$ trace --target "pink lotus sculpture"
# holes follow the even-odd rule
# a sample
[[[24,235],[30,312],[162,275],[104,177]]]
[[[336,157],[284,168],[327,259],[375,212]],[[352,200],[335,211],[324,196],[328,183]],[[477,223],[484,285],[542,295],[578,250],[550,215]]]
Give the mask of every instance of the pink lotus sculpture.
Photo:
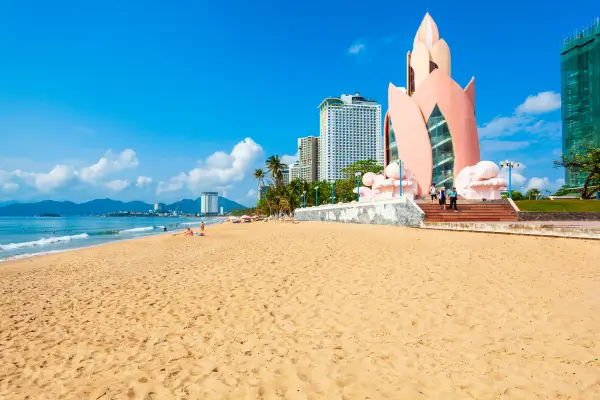
[[[360,195],[359,201],[362,202],[391,199],[400,197],[400,181],[399,177],[400,173],[399,168],[397,163],[391,163],[385,170],[385,175],[381,174],[376,174],[369,172],[363,175],[362,181],[365,186],[358,188]],[[403,169],[402,189],[403,187],[402,195],[413,198],[417,195],[417,183],[411,171],[407,169]],[[355,194],[358,189],[354,189]]]
[[[477,164],[480,160],[480,153],[475,115],[475,86],[473,77],[464,90],[450,77],[450,51],[445,41],[439,37],[437,26],[429,14],[425,15],[415,37],[413,51],[407,54],[407,89],[397,87],[390,83],[388,90],[389,109],[385,117],[384,132],[384,165],[394,165],[394,161],[400,159],[413,172],[417,182],[416,194],[425,194],[435,176],[436,184],[451,186],[458,173],[465,168]]]
[[[501,198],[501,191],[506,190],[507,182],[504,178],[499,178],[500,168],[494,163],[490,161],[482,161],[473,166],[464,168],[456,177],[455,184],[459,195],[467,199],[488,199],[492,200]]]

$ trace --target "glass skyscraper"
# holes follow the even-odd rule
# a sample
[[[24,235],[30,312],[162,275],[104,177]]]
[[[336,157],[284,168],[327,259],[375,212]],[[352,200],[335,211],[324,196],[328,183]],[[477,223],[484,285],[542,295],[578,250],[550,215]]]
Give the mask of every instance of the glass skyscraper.
[[[561,48],[561,74],[562,150],[565,155],[576,153],[581,150],[582,145],[589,144],[600,147],[600,19],[596,19],[592,25],[565,39]],[[565,169],[565,185],[571,187],[581,187],[586,175],[575,169]]]

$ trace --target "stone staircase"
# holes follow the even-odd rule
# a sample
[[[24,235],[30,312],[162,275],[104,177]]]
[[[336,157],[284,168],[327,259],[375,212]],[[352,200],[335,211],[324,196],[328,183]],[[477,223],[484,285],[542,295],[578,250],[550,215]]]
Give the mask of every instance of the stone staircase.
[[[518,220],[516,212],[508,202],[486,202],[458,201],[458,212],[448,209],[444,210],[440,210],[439,204],[422,200],[417,202],[418,206],[425,212],[425,223],[432,222],[514,222]]]

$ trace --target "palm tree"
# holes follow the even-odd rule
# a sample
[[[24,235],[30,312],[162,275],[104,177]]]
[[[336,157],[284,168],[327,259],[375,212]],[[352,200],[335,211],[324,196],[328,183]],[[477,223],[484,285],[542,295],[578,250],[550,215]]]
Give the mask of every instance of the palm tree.
[[[266,193],[264,197],[260,196],[260,194],[261,190],[264,185],[264,179],[266,175],[265,174],[263,170],[263,169],[258,168],[254,170],[253,177],[257,180],[258,184],[259,202],[260,204],[260,200],[264,198],[264,199],[267,203],[267,205],[269,209],[269,216],[271,213],[271,206],[269,201],[266,195]]]
[[[289,202],[284,198],[282,198],[279,200],[279,204],[281,212],[285,212],[288,216],[291,214],[291,208]]]
[[[265,174],[263,170],[259,168],[254,170],[253,177],[257,180],[258,184],[258,188],[260,192],[260,189],[264,183]]]
[[[283,163],[278,155],[271,155],[266,161],[266,167],[270,174],[272,179],[275,181],[276,187],[283,187],[283,172],[287,167],[287,165]]]

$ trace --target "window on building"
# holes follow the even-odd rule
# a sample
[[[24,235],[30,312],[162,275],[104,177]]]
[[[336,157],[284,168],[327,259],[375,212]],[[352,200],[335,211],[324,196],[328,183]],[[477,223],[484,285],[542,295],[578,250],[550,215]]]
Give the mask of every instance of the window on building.
[[[442,185],[450,189],[454,183],[453,179],[454,167],[454,155],[451,135],[446,121],[437,104],[427,122],[427,127],[432,148],[432,158],[433,162],[432,175],[432,182],[436,182],[437,185]]]

